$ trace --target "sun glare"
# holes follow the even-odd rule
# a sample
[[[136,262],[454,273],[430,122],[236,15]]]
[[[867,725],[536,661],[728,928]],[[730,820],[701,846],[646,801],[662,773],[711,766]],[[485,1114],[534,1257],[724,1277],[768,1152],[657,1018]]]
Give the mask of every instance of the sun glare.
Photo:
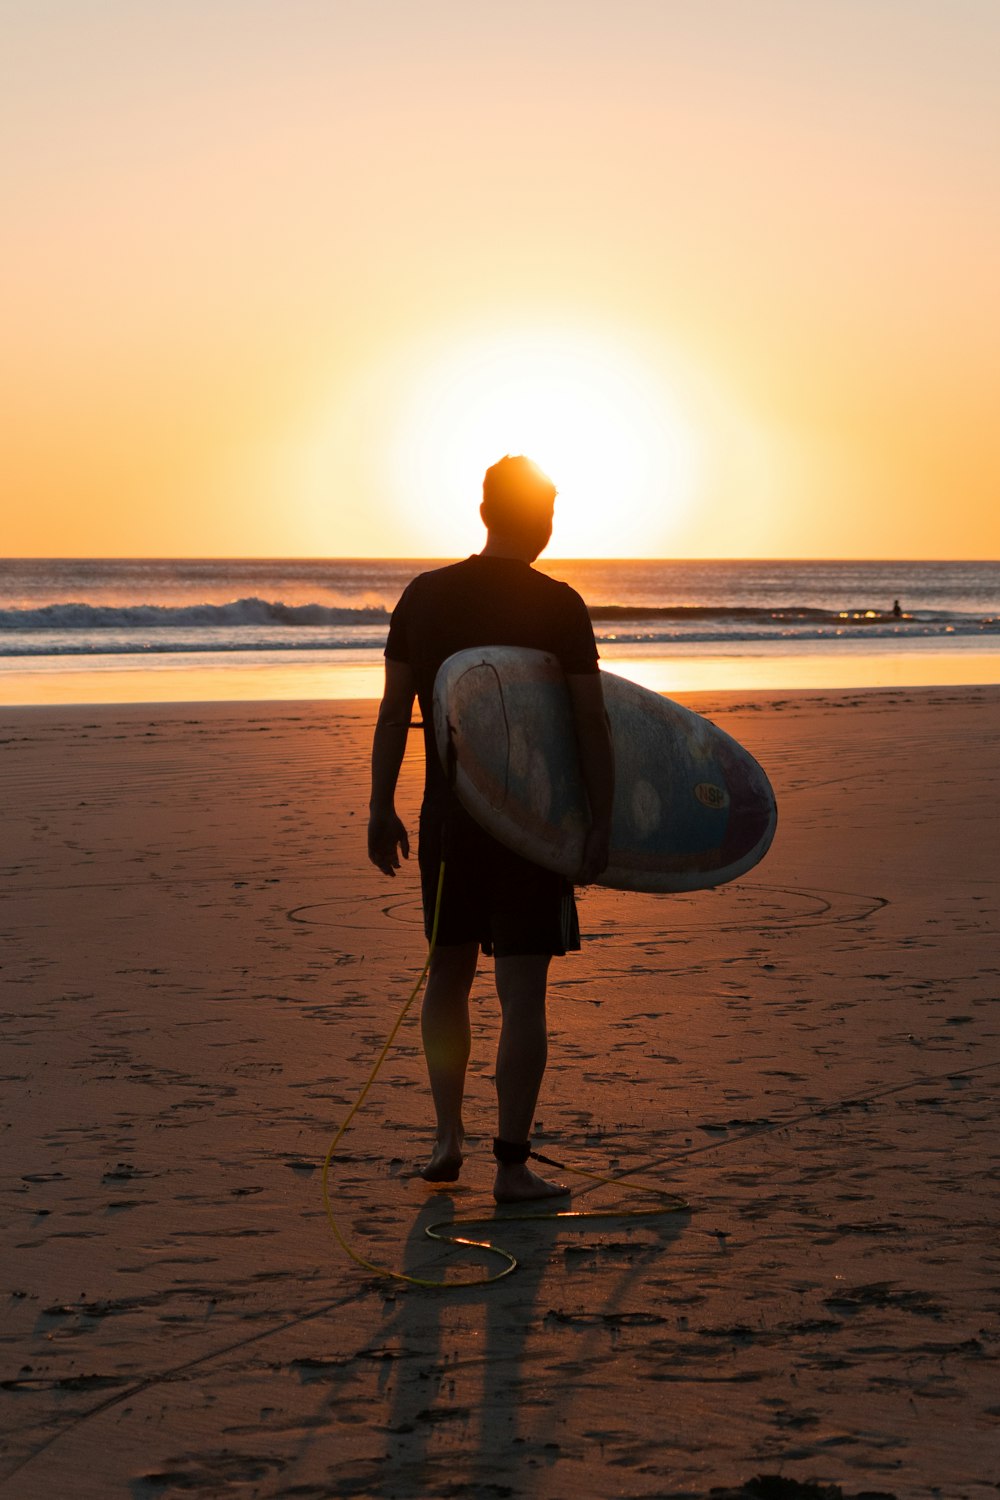
[[[506,453],[525,453],[549,474],[558,489],[551,553],[564,557],[662,555],[694,497],[697,463],[694,433],[664,375],[623,346],[601,338],[535,331],[474,340],[453,347],[418,372],[392,448],[395,490],[426,519],[427,552],[446,555],[475,542],[480,534],[476,502],[485,468]]]

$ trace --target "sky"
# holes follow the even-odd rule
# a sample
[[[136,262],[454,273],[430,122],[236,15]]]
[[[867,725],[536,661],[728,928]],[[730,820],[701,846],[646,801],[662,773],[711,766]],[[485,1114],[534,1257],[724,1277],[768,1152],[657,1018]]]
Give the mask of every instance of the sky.
[[[505,451],[529,451],[559,486],[553,556],[997,558],[1000,554],[1000,4],[984,0],[505,0],[0,0],[0,181],[6,210],[0,351],[2,554],[13,556],[457,556],[478,546],[481,472]]]

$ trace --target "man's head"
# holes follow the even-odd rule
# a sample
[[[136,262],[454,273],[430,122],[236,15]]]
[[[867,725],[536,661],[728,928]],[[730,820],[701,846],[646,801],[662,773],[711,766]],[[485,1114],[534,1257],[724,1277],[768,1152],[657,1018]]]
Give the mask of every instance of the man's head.
[[[556,488],[548,477],[530,460],[522,455],[516,456],[507,455],[487,470],[484,478],[481,516],[493,541],[506,543],[531,562],[545,548],[551,535]]]

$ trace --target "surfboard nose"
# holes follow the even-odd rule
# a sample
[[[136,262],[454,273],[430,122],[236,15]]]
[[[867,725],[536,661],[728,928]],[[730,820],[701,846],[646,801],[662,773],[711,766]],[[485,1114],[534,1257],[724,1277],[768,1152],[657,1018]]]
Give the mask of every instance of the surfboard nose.
[[[774,794],[766,775],[758,763],[743,749],[737,757],[723,741],[715,750],[724,771],[730,799],[729,814],[726,830],[720,849],[722,863],[734,864],[755,852],[758,859],[763,857],[773,839],[777,815]]]

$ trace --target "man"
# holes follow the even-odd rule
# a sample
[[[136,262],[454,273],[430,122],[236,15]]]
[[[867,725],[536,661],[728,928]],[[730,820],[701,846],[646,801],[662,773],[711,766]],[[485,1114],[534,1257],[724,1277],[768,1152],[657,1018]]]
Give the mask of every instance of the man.
[[[490,645],[530,647],[553,652],[566,672],[591,818],[577,883],[589,883],[607,865],[613,788],[613,759],[592,626],[579,594],[530,567],[550,540],[556,489],[527,458],[507,456],[485,473],[481,514],[488,531],[483,552],[413,579],[393,612],[386,649],[386,684],[374,738],[368,849],[371,862],[391,877],[409,852],[408,836],[394,808],[394,796],[415,694],[425,723],[426,775],[418,851],[426,933],[430,936],[442,857],[445,868],[437,940],[431,963],[420,1022],[437,1123],[435,1146],[422,1175],[430,1182],[455,1181],[463,1161],[462,1103],[470,1046],[469,997],[480,950],[493,956],[502,1023],[495,1069],[498,1107],[494,1198],[502,1203],[557,1196],[568,1190],[533,1173],[527,1166],[533,1117],[547,1058],[546,987],[550,958],[580,946],[572,884],[505,849],[476,825],[451,792],[434,743],[432,701],[434,680],[441,663],[459,649]]]

